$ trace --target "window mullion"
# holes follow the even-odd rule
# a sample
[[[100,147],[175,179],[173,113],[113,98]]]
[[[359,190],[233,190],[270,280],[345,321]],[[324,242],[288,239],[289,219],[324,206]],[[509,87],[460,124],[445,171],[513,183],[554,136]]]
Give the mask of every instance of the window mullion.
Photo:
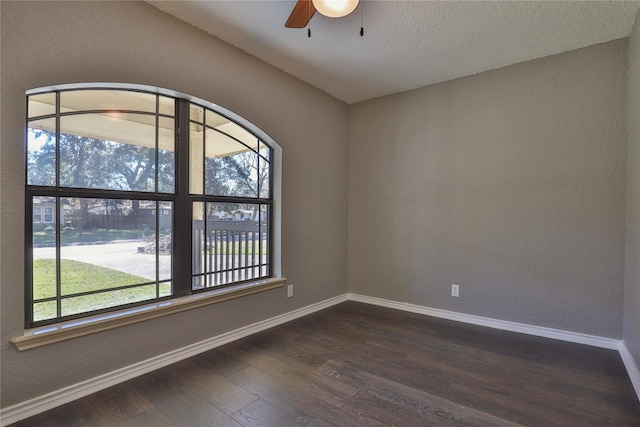
[[[183,296],[191,293],[191,278],[192,236],[192,205],[190,197],[189,184],[189,105],[188,100],[178,99],[176,107],[177,116],[176,143],[176,167],[176,191],[177,197],[175,202],[173,255],[174,269],[174,291],[176,296]]]
[[[62,317],[62,304],[61,297],[62,293],[61,272],[61,225],[59,220],[61,207],[60,201],[60,197],[55,197],[55,207],[57,215],[55,217],[55,242],[56,260],[55,264],[56,274],[55,272],[56,280],[56,312],[57,318]]]

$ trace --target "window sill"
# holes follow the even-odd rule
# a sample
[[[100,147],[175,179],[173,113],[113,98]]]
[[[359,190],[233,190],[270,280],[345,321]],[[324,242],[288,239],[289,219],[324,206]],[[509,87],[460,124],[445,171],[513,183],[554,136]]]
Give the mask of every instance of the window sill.
[[[123,310],[106,314],[27,330],[24,335],[12,338],[11,342],[21,351],[30,349],[78,337],[164,316],[208,305],[260,292],[282,287],[286,280],[285,278],[272,278],[264,280],[242,284],[218,290],[211,291]]]

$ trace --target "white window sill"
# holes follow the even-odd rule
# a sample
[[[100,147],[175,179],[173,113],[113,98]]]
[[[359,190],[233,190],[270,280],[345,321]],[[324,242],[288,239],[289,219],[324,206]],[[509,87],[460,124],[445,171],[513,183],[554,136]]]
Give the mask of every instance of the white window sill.
[[[285,278],[272,278],[263,280],[241,284],[222,289],[199,293],[183,297],[104,314],[26,330],[24,335],[12,338],[11,342],[21,351],[30,349],[66,340],[135,323],[192,309],[260,292],[282,287],[286,280]]]

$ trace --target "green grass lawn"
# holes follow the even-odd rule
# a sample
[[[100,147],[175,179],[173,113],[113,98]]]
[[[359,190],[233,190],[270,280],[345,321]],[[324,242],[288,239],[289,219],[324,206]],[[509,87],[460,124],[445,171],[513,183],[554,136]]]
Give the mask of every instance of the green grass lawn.
[[[148,279],[119,271],[101,267],[91,264],[70,260],[61,260],[61,273],[62,295],[68,295],[83,292],[111,289],[115,287],[149,282]],[[62,312],[63,316],[156,298],[156,288],[155,284],[126,289],[116,290],[104,293],[80,296],[62,300]],[[55,260],[51,259],[35,260],[33,266],[34,300],[56,296],[56,279]],[[49,319],[56,316],[56,300],[34,304],[34,321]],[[168,295],[171,291],[171,283],[161,283],[160,288],[160,296]]]

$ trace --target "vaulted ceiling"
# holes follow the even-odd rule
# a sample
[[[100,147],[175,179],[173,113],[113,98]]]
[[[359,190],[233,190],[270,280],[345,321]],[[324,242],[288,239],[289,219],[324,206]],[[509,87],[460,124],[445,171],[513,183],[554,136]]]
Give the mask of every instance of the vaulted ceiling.
[[[287,29],[284,24],[297,1],[147,1],[152,5],[225,41],[270,64],[348,103],[352,103],[428,85],[516,63],[629,36],[640,1],[377,1],[364,0],[352,14],[343,18],[333,19],[317,14],[310,20],[311,38],[305,29]],[[364,37],[360,36],[361,24],[364,28]]]

